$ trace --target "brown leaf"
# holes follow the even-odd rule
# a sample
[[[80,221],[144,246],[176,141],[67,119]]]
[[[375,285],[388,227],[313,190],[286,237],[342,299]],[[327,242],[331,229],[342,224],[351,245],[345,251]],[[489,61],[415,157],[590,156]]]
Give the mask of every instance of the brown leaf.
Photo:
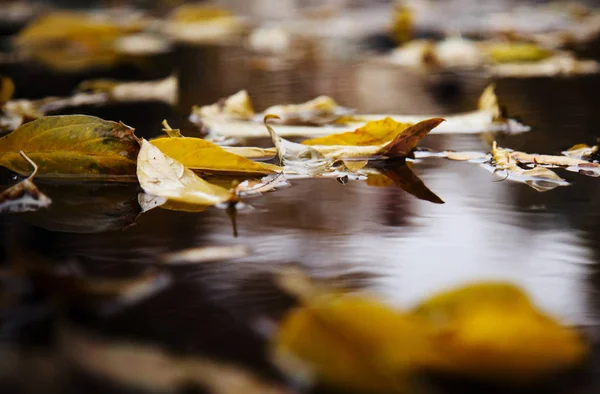
[[[404,130],[398,135],[387,145],[381,150],[380,155],[388,157],[406,157],[427,134],[445,120],[442,118],[433,118],[422,121]]]

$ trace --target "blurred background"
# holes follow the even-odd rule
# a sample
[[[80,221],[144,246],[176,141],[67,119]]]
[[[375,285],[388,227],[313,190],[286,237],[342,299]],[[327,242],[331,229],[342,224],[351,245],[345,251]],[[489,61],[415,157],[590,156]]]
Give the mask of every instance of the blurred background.
[[[200,213],[154,210],[140,215],[138,184],[38,184],[55,201],[48,210],[0,217],[0,393],[312,392],[290,380],[269,358],[269,330],[298,302],[277,286],[274,276],[285,267],[299,267],[313,278],[353,292],[367,292],[398,308],[408,308],[441,289],[478,280],[504,280],[522,287],[542,310],[585,333],[593,348],[589,363],[569,376],[557,376],[532,388],[496,387],[465,381],[435,382],[435,393],[597,393],[600,389],[600,362],[597,350],[600,278],[597,267],[600,250],[600,205],[597,198],[598,179],[557,169],[571,185],[540,193],[524,183],[495,182],[488,172],[467,163],[432,160],[414,163],[412,171],[446,203],[437,206],[388,183],[383,188],[357,181],[343,185],[332,179],[306,179],[251,202],[252,208],[235,215],[238,237],[233,237],[232,218],[216,207]],[[533,127],[524,134],[444,134],[428,136],[421,145],[431,149],[488,152],[493,139],[503,146],[528,152],[556,154],[577,143],[596,144],[600,48],[600,14],[597,2],[539,1],[228,0],[200,2],[135,0],[129,1],[0,1],[0,74],[14,82],[14,93],[6,105],[42,107],[44,98],[113,92],[114,83],[149,83],[160,88],[125,99],[45,107],[45,114],[87,114],[125,123],[136,128],[136,135],[148,138],[160,135],[164,118],[188,136],[201,136],[204,131],[188,119],[193,107],[210,104],[246,88],[257,112],[276,104],[299,103],[324,94],[361,113],[444,114],[475,111],[482,90],[493,82],[505,115]],[[180,249],[214,245],[249,245],[254,254],[242,259],[190,267],[156,268],[160,256]],[[272,146],[268,137],[240,141],[247,145]],[[4,187],[14,183],[14,175],[3,169],[0,178]],[[317,386],[315,392],[338,392]]]

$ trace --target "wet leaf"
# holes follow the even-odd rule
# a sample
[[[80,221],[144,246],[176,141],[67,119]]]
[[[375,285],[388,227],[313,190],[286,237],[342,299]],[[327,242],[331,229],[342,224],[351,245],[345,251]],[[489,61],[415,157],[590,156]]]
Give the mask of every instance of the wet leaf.
[[[551,190],[559,186],[567,186],[570,184],[549,169],[542,167],[537,167],[530,169],[524,169],[520,167],[518,161],[511,155],[511,151],[498,147],[494,140],[492,148],[493,166],[483,168],[490,168],[494,173],[499,172],[504,176],[504,179],[508,179],[526,184],[540,192]]]
[[[203,206],[210,206],[235,199],[234,195],[226,189],[209,183],[200,178],[178,161],[162,153],[158,148],[147,141],[143,139],[138,159],[137,174],[140,185],[147,194],[178,202]]]
[[[106,121],[96,117],[79,115],[45,117],[21,126],[16,130],[0,139],[0,165],[25,176],[30,172],[30,165],[19,153],[22,149],[39,167],[39,177],[66,178],[101,178],[109,180],[132,176],[135,172],[136,158],[139,147],[133,129],[121,123]]]
[[[276,115],[278,118],[273,122],[288,125],[324,125],[333,123],[339,120],[341,116],[346,116],[354,112],[354,110],[339,106],[331,97],[325,96],[320,96],[316,98],[301,104],[296,104],[278,105],[267,108],[263,113],[265,115]],[[263,116],[259,113],[258,117]]]
[[[520,42],[513,43],[507,42],[505,43],[499,43],[488,46],[488,52],[492,62],[499,63],[513,63],[536,62],[550,57],[553,53],[553,51],[543,48],[536,44]]]
[[[172,265],[190,265],[197,264],[241,258],[250,255],[250,250],[244,246],[208,246],[210,247],[193,248],[167,254],[161,257],[161,264]]]
[[[40,191],[33,182],[33,178],[36,174],[38,170],[36,164],[32,161],[21,151],[21,155],[31,164],[33,170],[30,176],[24,180],[12,186],[0,193],[0,213],[9,212],[20,212],[35,211],[39,209],[48,207],[53,201]]]
[[[334,171],[334,160],[326,157],[313,147],[289,141],[279,136],[274,130],[269,123],[271,119],[277,119],[276,115],[266,115],[264,119],[264,124],[269,132],[276,149],[281,164],[288,171],[294,172],[299,174],[313,177]]]
[[[136,81],[96,80],[90,80],[82,82],[78,87],[79,95],[83,92],[90,92],[93,94],[105,94],[107,97],[107,102],[115,102],[119,103],[126,102],[142,102],[149,101],[164,102],[170,105],[175,105],[177,102],[177,77],[170,76],[163,79],[148,81]]]
[[[393,120],[377,123],[376,128],[386,124],[398,132],[389,143],[363,146],[357,145],[306,145],[291,142],[280,137],[273,128],[267,122],[274,118],[274,114],[265,116],[265,122],[283,164],[292,171],[306,173],[326,172],[332,169],[335,160],[343,160],[348,163],[350,158],[359,163],[358,167],[364,167],[365,162],[370,159],[406,157],[415,147],[418,142],[430,131],[444,120],[440,118],[425,120],[407,128],[396,128]]]
[[[254,196],[258,196],[266,192],[272,191],[276,189],[287,187],[289,186],[284,173],[280,172],[275,174],[269,175],[257,180],[246,180],[235,186],[234,191],[236,195],[245,197]]]
[[[380,154],[387,157],[405,157],[415,148],[419,141],[433,129],[443,122],[444,118],[434,118],[432,119],[424,120],[403,130],[388,144],[383,148]]]
[[[411,374],[425,365],[436,362],[436,353],[426,340],[427,326],[420,324],[418,320],[394,310],[371,298],[331,293],[311,296],[302,306],[289,312],[279,327],[273,346],[276,361],[294,376],[303,372],[323,384],[356,392],[406,392],[410,387]]]
[[[352,132],[334,134],[324,137],[311,139],[301,142],[307,145],[340,145],[363,146],[373,146],[385,144],[391,141],[412,124],[408,123],[399,123],[389,117],[379,120],[370,122]]]
[[[0,110],[4,104],[12,98],[15,88],[13,81],[7,77],[2,77],[0,74]]]
[[[536,62],[526,63],[503,63],[495,64],[490,67],[490,72],[497,77],[512,77],[517,78],[540,77],[570,76],[594,74],[600,72],[600,64],[594,60],[579,59],[570,53],[559,53],[548,58]]]
[[[599,150],[597,145],[591,147],[585,144],[577,144],[565,151],[561,152],[564,156],[576,158],[583,159],[587,160],[594,154]]]
[[[413,310],[413,316],[420,317],[434,329],[431,339],[435,348],[448,362],[442,366],[441,371],[480,378],[491,379],[503,382],[525,382],[550,375],[563,369],[578,365],[583,361],[587,353],[587,346],[575,331],[566,327],[537,309],[520,289],[510,284],[493,282],[469,285],[439,294],[427,300]]]
[[[265,163],[255,162],[244,157],[230,152],[211,142],[197,138],[160,138],[152,140],[151,144],[157,147],[166,155],[180,162],[185,166],[191,169],[204,172],[217,173],[253,174],[265,175],[283,171],[280,167]]]
[[[194,107],[192,110],[192,119],[202,119],[207,118],[245,120],[249,120],[253,118],[255,114],[250,97],[246,90],[241,90],[235,94],[219,101],[217,103],[200,107]]]
[[[114,65],[119,59],[119,55],[115,47],[115,41],[126,32],[118,26],[105,20],[101,20],[84,13],[68,12],[54,12],[41,17],[27,26],[17,37],[17,45],[30,54],[34,59],[51,68],[60,71],[77,71],[93,67],[105,67]]]
[[[530,131],[529,127],[521,124],[512,119],[502,118],[497,96],[494,91],[494,86],[490,85],[482,94],[479,101],[479,109],[466,113],[443,116],[447,120],[434,130],[434,133],[464,133],[501,132],[516,133]],[[230,111],[224,111],[228,107],[218,103],[211,106],[196,108],[189,119],[193,122],[207,128],[211,133],[228,137],[265,137],[266,133],[262,124],[262,114],[257,114],[251,117],[247,116],[243,118]],[[309,138],[326,136],[337,130],[339,134],[353,131],[371,121],[376,121],[389,117],[399,123],[415,124],[425,119],[440,117],[437,115],[408,115],[374,114],[360,114],[356,116],[343,115],[334,122],[336,126],[320,127],[305,125],[292,125],[282,124],[277,127],[278,134],[282,137],[288,137],[292,136]],[[349,123],[339,124],[340,119],[346,119]],[[249,99],[245,93],[245,102],[249,104]]]

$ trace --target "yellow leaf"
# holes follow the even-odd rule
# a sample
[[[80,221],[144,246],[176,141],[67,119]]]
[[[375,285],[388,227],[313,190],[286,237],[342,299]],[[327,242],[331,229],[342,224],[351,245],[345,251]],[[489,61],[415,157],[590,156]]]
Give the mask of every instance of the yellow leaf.
[[[15,88],[13,81],[9,78],[0,76],[0,109],[4,104],[12,98]]]
[[[142,145],[138,156],[137,175],[140,184],[145,193],[175,201],[204,206],[209,206],[234,199],[232,193],[226,189],[209,183],[200,178],[178,161],[162,153],[158,148],[147,141],[142,139]]]
[[[536,308],[522,291],[510,284],[493,282],[470,285],[436,295],[415,308],[412,314],[432,326],[434,332],[431,338],[436,349],[449,363],[433,367],[443,372],[450,372],[480,378],[494,379],[499,381],[526,382],[578,364],[583,361],[587,353],[586,345],[575,331],[562,325]]]
[[[0,139],[0,165],[25,176],[31,172],[30,164],[20,155],[19,151],[24,151],[39,167],[38,177],[73,177],[92,178],[96,177],[115,178],[134,175],[139,145],[133,129],[121,123],[106,121],[96,117],[79,115],[44,117],[21,126],[11,133]]]
[[[185,4],[175,9],[169,17],[172,21],[188,23],[193,23],[209,21],[219,18],[226,18],[234,16],[226,9],[210,5],[196,4]]]
[[[405,392],[410,374],[424,365],[441,362],[426,340],[427,326],[422,324],[418,320],[394,310],[375,300],[364,297],[335,294],[323,294],[310,298],[303,307],[292,310],[284,319],[277,334],[274,345],[274,353],[277,361],[285,368],[291,368],[290,372],[294,373],[294,367],[304,368],[319,381],[327,385],[362,392]]]
[[[307,145],[349,145],[358,146],[381,145],[392,140],[404,130],[413,124],[407,123],[403,123],[397,122],[389,117],[379,120],[370,122],[354,131],[334,134],[324,137],[311,139],[301,142]]]
[[[43,16],[30,24],[17,36],[17,44],[31,54],[33,58],[45,65],[57,70],[70,71],[79,70],[94,66],[110,66],[118,60],[118,54],[115,47],[115,43],[125,32],[122,28],[105,20],[100,20],[92,17],[88,14],[73,12],[56,12]]]
[[[528,43],[499,43],[490,46],[488,52],[491,59],[494,63],[513,63],[534,62],[549,58],[554,53],[547,49],[541,47],[536,44]]]
[[[282,171],[281,167],[265,163],[255,162],[246,158],[227,151],[212,142],[197,138],[158,138],[150,142],[166,155],[182,163],[184,166],[194,170],[209,172],[249,174],[258,174],[263,175]]]

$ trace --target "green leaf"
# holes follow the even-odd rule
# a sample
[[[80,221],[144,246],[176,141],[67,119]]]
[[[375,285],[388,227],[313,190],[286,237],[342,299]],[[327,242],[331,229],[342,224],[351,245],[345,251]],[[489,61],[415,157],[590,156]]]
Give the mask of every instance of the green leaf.
[[[30,164],[19,154],[23,151],[39,166],[38,178],[121,178],[135,175],[137,154],[140,148],[132,128],[121,123],[106,121],[96,117],[80,115],[69,116],[54,116],[44,117],[24,125],[0,139],[0,165],[22,175],[28,175],[31,171]]]

